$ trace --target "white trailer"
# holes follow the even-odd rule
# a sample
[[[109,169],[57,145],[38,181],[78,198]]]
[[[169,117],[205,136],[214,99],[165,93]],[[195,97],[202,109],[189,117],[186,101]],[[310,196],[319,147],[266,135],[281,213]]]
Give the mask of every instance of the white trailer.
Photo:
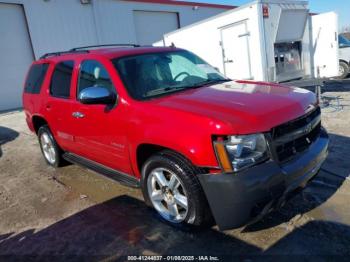
[[[258,0],[253,2],[164,35],[163,40],[154,45],[172,45],[192,51],[220,70],[228,77],[234,79],[245,79],[249,80],[283,82],[296,79],[316,77],[332,77],[338,75],[338,51],[337,34],[338,26],[336,13],[330,13],[311,16],[308,9],[308,2],[304,1],[282,0]]]

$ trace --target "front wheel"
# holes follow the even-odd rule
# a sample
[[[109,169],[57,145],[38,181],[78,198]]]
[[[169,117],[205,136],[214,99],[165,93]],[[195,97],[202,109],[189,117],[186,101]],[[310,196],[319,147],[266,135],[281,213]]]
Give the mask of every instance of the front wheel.
[[[164,220],[173,225],[182,226],[192,225],[197,226],[206,226],[211,225],[213,221],[209,207],[206,198],[196,175],[201,171],[193,167],[189,161],[180,155],[171,151],[164,151],[149,158],[144,165],[142,171],[142,190],[146,203],[155,209]]]
[[[339,64],[339,74],[338,78],[341,79],[345,79],[348,75],[350,73],[349,66],[348,64],[342,61]]]

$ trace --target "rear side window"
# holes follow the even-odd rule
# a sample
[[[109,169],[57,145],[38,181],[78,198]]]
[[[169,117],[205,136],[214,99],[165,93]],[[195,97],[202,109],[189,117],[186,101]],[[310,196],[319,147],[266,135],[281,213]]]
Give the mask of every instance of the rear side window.
[[[70,92],[71,82],[74,64],[74,61],[65,61],[57,64],[52,75],[50,89],[50,94],[55,97],[62,98],[69,98],[70,96]]]
[[[43,63],[41,64],[35,64],[31,66],[25,85],[24,90],[25,93],[35,94],[39,94],[41,90],[41,87],[45,78],[46,73],[49,66],[49,64],[47,63]]]

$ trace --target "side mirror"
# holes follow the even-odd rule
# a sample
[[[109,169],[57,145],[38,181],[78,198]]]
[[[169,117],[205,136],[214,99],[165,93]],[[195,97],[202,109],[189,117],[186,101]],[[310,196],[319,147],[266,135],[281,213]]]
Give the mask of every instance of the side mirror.
[[[83,104],[95,104],[110,105],[115,104],[116,100],[116,95],[107,88],[103,86],[96,86],[92,87],[89,87],[84,89],[80,92],[78,96],[78,100]]]

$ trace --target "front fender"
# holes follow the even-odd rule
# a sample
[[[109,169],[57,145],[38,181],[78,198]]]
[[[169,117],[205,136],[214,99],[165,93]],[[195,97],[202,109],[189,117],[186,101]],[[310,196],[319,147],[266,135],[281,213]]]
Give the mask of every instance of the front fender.
[[[133,106],[133,114],[129,116],[128,122],[129,124],[128,133],[130,158],[132,163],[133,169],[136,176],[140,177],[140,172],[137,163],[137,149],[139,145],[146,144],[157,145],[174,151],[184,156],[194,165],[200,167],[219,168],[212,142],[212,136],[219,134],[229,134],[234,132],[231,126],[221,121],[204,116],[183,111],[179,108],[178,110],[154,106],[145,103],[141,103]]]

